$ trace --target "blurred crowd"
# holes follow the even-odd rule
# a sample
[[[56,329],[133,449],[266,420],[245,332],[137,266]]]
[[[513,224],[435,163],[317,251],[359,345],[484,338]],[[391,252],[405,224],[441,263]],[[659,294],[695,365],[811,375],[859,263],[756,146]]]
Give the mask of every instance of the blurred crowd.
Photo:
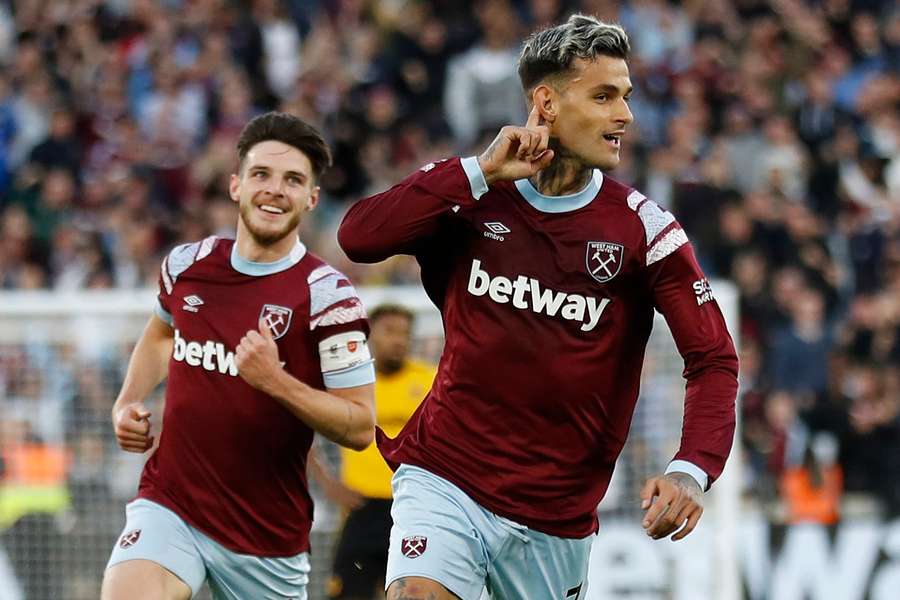
[[[635,186],[675,213],[688,232],[709,276],[733,281],[739,291],[743,434],[747,487],[762,499],[781,499],[787,521],[835,522],[845,494],[861,492],[892,514],[900,513],[900,65],[900,5],[880,0],[468,0],[17,0],[0,3],[0,290],[44,289],[61,290],[154,287],[162,255],[175,244],[214,234],[232,237],[237,213],[225,191],[236,166],[236,136],[249,118],[271,108],[292,112],[322,129],[333,149],[336,162],[322,179],[323,202],[302,227],[307,246],[363,285],[418,283],[417,265],[405,257],[367,268],[349,263],[335,243],[335,228],[347,206],[363,195],[385,189],[422,164],[454,154],[475,154],[504,124],[525,122],[524,106],[515,61],[527,32],[580,11],[621,23],[631,35],[634,125],[629,128],[614,177]],[[99,372],[86,370],[71,379],[88,392],[75,395],[105,428],[111,393],[97,391]],[[95,421],[74,419],[67,440],[78,454],[97,455]],[[27,394],[27,382],[16,382],[16,361],[7,354],[0,362],[0,401]]]

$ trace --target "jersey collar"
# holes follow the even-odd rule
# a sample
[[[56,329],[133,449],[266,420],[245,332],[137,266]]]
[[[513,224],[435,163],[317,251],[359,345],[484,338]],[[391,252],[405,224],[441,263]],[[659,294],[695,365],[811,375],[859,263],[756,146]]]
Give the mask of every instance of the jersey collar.
[[[260,276],[273,274],[286,270],[299,262],[305,255],[307,250],[304,244],[298,238],[295,245],[288,254],[275,261],[269,262],[256,262],[245,259],[238,254],[236,241],[233,245],[230,258],[231,266],[237,271],[243,274],[253,276]]]
[[[589,204],[597,195],[602,185],[603,175],[599,169],[594,169],[593,174],[584,188],[580,191],[572,194],[560,196],[549,196],[541,194],[531,183],[527,178],[514,181],[516,188],[526,201],[539,211],[547,213],[562,213],[577,210]]]

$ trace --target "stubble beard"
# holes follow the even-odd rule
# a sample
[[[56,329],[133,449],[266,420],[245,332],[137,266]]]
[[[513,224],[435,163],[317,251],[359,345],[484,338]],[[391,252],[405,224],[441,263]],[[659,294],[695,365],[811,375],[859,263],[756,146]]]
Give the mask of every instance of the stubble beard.
[[[255,207],[249,202],[241,205],[240,210],[240,218],[248,232],[256,243],[261,246],[270,246],[279,242],[296,231],[302,217],[299,211],[294,214],[283,228],[272,231],[263,230],[254,226],[252,216],[252,212]]]

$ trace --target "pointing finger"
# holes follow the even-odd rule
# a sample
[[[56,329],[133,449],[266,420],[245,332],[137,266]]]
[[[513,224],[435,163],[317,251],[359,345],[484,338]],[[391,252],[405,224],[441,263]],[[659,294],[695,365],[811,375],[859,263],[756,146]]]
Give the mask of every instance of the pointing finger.
[[[529,114],[525,127],[528,129],[533,129],[538,126],[540,118],[540,113],[538,109],[537,104],[534,104]]]
[[[548,148],[549,144],[550,131],[548,127],[544,125],[539,125],[536,129],[540,136],[540,140],[538,145],[535,152],[541,152]]]

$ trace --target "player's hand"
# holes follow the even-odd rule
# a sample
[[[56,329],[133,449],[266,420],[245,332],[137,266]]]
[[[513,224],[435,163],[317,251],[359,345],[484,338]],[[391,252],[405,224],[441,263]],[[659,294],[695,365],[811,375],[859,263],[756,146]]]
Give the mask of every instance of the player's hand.
[[[264,319],[260,318],[258,331],[250,330],[242,337],[236,349],[235,360],[239,375],[250,385],[265,392],[268,385],[272,383],[275,375],[282,369],[278,354],[278,349],[274,339]]]
[[[548,166],[553,159],[554,151],[548,148],[550,133],[549,128],[540,122],[541,117],[535,104],[524,127],[504,126],[490,145],[477,159],[488,186],[496,181],[521,179],[530,177]]]
[[[642,525],[652,539],[662,539],[677,531],[672,537],[673,542],[688,536],[695,528],[703,512],[702,499],[702,491],[696,480],[686,473],[674,472],[666,475],[652,478],[647,481],[641,491],[642,507],[646,512]]]
[[[114,431],[119,445],[124,451],[139,453],[145,452],[153,446],[154,438],[151,434],[150,412],[145,409],[143,403],[139,402],[126,405],[114,412],[113,419]]]

